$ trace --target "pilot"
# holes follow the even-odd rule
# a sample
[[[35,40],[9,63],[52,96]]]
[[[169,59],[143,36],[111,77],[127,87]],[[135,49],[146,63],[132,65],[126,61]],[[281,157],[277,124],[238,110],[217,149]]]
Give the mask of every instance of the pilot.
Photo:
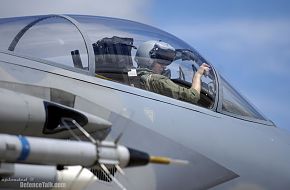
[[[195,74],[192,79],[192,84],[190,88],[183,87],[173,82],[169,78],[165,73],[168,75],[166,68],[169,64],[171,64],[175,57],[175,50],[172,46],[165,42],[159,41],[150,40],[145,42],[140,45],[137,51],[135,56],[135,60],[138,65],[137,73],[140,78],[142,87],[147,90],[170,97],[180,100],[196,104],[200,97],[201,85],[201,78],[203,74],[209,70],[209,65],[203,63],[199,68]]]

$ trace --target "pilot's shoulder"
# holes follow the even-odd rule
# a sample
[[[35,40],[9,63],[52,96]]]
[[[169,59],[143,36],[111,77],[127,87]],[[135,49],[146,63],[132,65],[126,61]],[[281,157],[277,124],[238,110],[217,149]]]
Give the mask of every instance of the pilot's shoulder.
[[[168,80],[168,77],[164,76],[165,75],[155,74],[151,74],[151,78],[153,79],[160,80]]]
[[[141,80],[146,81],[148,82],[154,80],[152,81],[165,80],[169,79],[165,76],[158,74],[153,73],[153,71],[149,69],[143,68],[138,70],[137,71],[137,75],[140,76]]]
[[[153,73],[152,70],[145,68],[138,68],[137,71],[137,75],[140,76],[151,74]]]

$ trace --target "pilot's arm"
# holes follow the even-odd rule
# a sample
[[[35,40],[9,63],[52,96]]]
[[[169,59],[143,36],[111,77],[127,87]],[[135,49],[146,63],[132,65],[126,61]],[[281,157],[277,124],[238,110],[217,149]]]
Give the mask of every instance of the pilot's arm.
[[[182,86],[176,84],[168,78],[162,75],[158,74],[154,74],[151,72],[145,72],[147,73],[141,76],[141,81],[143,84],[146,90],[147,90],[160,94],[180,100],[196,104],[200,98],[201,84],[201,78],[204,73],[209,70],[209,65],[203,63],[193,77],[192,81],[192,85],[191,88],[182,87]]]
[[[204,63],[199,67],[199,68],[195,74],[192,79],[192,84],[191,88],[196,90],[199,94],[201,90],[201,78],[204,73],[208,71],[209,71],[210,66],[208,64]]]

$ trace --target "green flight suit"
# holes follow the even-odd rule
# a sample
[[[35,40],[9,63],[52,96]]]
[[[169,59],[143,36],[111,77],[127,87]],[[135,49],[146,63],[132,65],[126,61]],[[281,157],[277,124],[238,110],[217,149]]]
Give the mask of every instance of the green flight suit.
[[[140,76],[141,85],[144,89],[160,94],[180,100],[196,104],[200,97],[200,94],[194,89],[190,88],[186,88],[178,85],[165,76],[158,74],[154,74],[151,70],[143,68],[142,69],[138,69],[137,72],[138,76]]]

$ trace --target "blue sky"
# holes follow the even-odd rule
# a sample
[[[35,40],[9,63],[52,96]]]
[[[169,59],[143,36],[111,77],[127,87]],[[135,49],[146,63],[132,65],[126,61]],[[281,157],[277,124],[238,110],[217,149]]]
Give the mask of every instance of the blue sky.
[[[27,15],[59,13],[95,15],[117,17],[138,21],[155,26],[175,35],[191,45],[216,67],[218,71],[250,101],[279,127],[290,131],[290,34],[290,1],[284,0],[265,0],[261,1],[249,0],[237,0],[233,1],[219,0],[181,0],[177,1],[159,0],[108,0],[104,1],[100,0],[28,0],[23,1],[15,0],[3,0],[0,9],[0,17],[20,16]]]

